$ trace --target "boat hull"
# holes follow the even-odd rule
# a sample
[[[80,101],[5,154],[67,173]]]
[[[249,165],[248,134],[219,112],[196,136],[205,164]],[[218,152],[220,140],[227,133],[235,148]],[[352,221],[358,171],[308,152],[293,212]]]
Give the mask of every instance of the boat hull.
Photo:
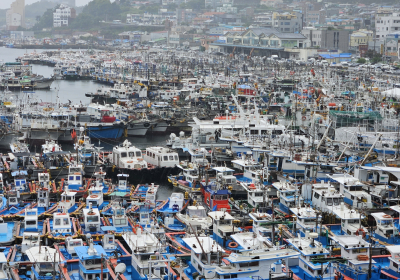
[[[117,140],[121,138],[123,135],[124,131],[124,127],[121,123],[116,125],[107,125],[91,126],[87,126],[86,128],[87,134],[90,138],[99,139],[113,139]]]

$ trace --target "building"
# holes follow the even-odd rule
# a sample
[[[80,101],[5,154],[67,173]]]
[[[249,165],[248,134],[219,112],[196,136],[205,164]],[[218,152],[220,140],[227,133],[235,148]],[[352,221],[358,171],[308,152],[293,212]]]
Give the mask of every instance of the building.
[[[25,0],[15,0],[11,5],[10,9],[6,11],[6,25],[8,30],[15,30],[19,27],[23,27],[24,28],[26,27],[25,22]]]
[[[34,36],[34,32],[32,31],[10,31],[10,37],[11,39],[20,40],[31,40],[35,38]]]
[[[183,23],[181,22],[191,23],[194,18],[196,17],[196,13],[191,10],[193,9],[176,9],[176,19],[177,23]]]
[[[306,25],[310,24],[314,26],[314,25],[319,24],[324,24],[326,19],[326,11],[324,10],[317,10],[315,11],[308,11],[306,16],[305,18],[305,22],[308,24]]]
[[[180,46],[187,42],[190,43],[194,41],[194,35],[192,34],[185,34],[179,33],[169,34],[168,43],[169,45]]]
[[[216,9],[217,7],[221,7],[225,4],[228,4],[233,5],[233,0],[205,0],[205,8],[208,9]]]
[[[315,47],[332,50],[340,50],[346,53],[349,49],[349,37],[350,31],[341,29],[336,29],[329,27],[330,28],[323,27],[325,28],[313,28],[310,27],[303,29],[301,33],[305,36],[311,41],[311,46]]]
[[[289,53],[285,52],[285,48],[305,48],[309,47],[309,42],[305,36],[299,33],[287,33],[281,32],[273,28],[250,28],[243,32],[232,32],[228,31],[224,36],[226,39],[226,43],[218,42],[210,43],[210,48],[214,49],[218,49],[224,52],[231,53],[233,52],[238,53],[251,54],[259,56],[269,56],[275,54],[281,57],[289,58]]]
[[[350,48],[355,50],[359,49],[359,45],[368,45],[368,42],[372,42],[373,40],[373,31],[364,29],[360,29],[360,30],[353,32],[350,36]]]
[[[76,12],[74,8],[71,8],[63,4],[61,4],[53,13],[53,27],[55,27],[68,26],[71,20],[72,19],[76,17]]]
[[[232,4],[223,4],[223,6],[221,7],[217,7],[217,12],[228,13],[236,14],[238,12],[237,7],[233,7]]]
[[[272,27],[278,30],[283,33],[298,33],[302,30],[303,24],[302,14],[297,12],[287,13],[280,13],[274,12],[272,16]]]
[[[375,19],[375,23],[376,37],[377,39],[384,38],[389,34],[398,31],[400,31],[400,13],[396,13],[388,11],[381,11],[376,14]]]

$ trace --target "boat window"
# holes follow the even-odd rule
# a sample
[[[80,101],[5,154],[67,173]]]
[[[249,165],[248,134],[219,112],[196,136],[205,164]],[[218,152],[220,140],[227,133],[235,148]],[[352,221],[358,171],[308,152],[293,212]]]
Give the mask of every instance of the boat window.
[[[74,180],[74,176],[69,176],[69,180],[72,180],[70,181]]]
[[[176,161],[178,161],[179,160],[177,155],[174,156]]]
[[[26,225],[36,225],[36,220],[32,220],[34,221],[26,221]]]
[[[169,156],[169,160],[172,161],[174,160],[174,156],[170,155],[172,156]]]
[[[126,219],[124,218],[120,218],[122,219],[114,219],[114,225],[116,226],[121,225],[125,225],[126,223]]]
[[[122,152],[121,154],[121,158],[127,157],[127,153],[126,152]]]
[[[255,193],[255,196],[258,197],[262,196],[264,194],[262,193]]]
[[[99,218],[98,220],[98,216],[94,215],[91,215],[87,216],[87,222],[98,222]]]
[[[332,206],[333,205],[332,198],[327,198],[327,204],[328,206]]]
[[[108,242],[110,244],[112,244],[114,242],[114,238],[113,237],[109,237]]]
[[[346,222],[349,224],[359,224],[360,223],[359,219],[350,219]]]
[[[25,237],[24,235],[24,240],[31,241],[33,242],[38,241],[38,236],[32,235],[26,235]]]
[[[253,135],[257,135],[258,134],[258,130],[250,130],[250,134]]]
[[[316,199],[319,199],[320,195],[316,192],[315,191],[314,196]]]
[[[249,262],[239,263],[239,266],[242,267],[246,267],[259,266],[259,262],[257,261],[253,262]]]
[[[63,225],[69,225],[69,218],[64,218],[63,221]]]
[[[82,246],[82,245],[81,241],[70,241],[69,244],[70,247]]]
[[[190,210],[189,211],[189,216],[195,218],[200,217],[198,218],[206,217],[206,213],[204,209],[192,209]]]
[[[76,176],[76,180],[80,180],[82,178],[80,176]]]
[[[230,220],[219,220],[219,225],[230,225],[231,224]]]
[[[129,157],[131,158],[135,156],[135,153],[133,152],[129,152]]]
[[[141,157],[142,156],[140,151],[136,151],[136,157]]]
[[[148,214],[141,214],[141,219],[148,219],[149,215],[148,217]]]
[[[163,157],[164,161],[168,161],[168,156],[165,156]]]
[[[339,198],[333,198],[334,205],[337,205],[335,206],[339,205]]]
[[[350,191],[362,191],[362,186],[350,186]]]
[[[57,226],[61,225],[61,219],[55,219],[55,225]]]

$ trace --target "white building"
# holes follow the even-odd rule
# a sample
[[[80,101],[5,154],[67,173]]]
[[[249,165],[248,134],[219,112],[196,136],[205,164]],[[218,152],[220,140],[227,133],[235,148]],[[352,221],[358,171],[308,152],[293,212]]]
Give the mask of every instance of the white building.
[[[400,31],[400,13],[384,12],[378,12],[375,18],[376,37],[377,39],[381,38],[385,38],[388,34],[398,31]]]
[[[61,4],[59,8],[54,11],[53,16],[53,26],[55,27],[68,26],[71,18],[75,18],[76,14],[76,12],[74,8],[71,8],[63,4]]]

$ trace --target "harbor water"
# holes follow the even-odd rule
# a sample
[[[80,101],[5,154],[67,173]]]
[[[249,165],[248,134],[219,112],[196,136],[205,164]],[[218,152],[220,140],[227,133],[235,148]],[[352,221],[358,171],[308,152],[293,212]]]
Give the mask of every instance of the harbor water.
[[[22,92],[16,94],[16,98],[24,98],[35,99],[39,102],[45,102],[56,103],[58,98],[60,103],[68,103],[70,100],[73,104],[80,103],[87,106],[90,102],[90,98],[86,97],[84,93],[91,92],[95,92],[101,85],[89,80],[79,80],[75,81],[61,80],[55,80],[52,85],[50,90],[37,90],[33,92],[26,93]],[[129,137],[128,139],[132,144],[138,148],[143,149],[150,146],[164,146],[168,135],[147,135],[144,137]],[[44,50],[5,48],[7,47],[0,47],[0,61],[4,62],[14,62],[16,58],[24,55],[24,53],[30,53],[35,52],[40,53]],[[32,64],[32,70],[33,74],[43,75],[44,77],[49,78],[53,73],[53,67],[35,64]],[[166,182],[161,185],[157,195],[159,199],[164,199],[170,195],[174,191],[172,186]],[[93,141],[94,145],[103,147],[102,151],[111,151],[114,145],[121,144],[105,139],[100,141]],[[63,150],[73,150],[73,145],[63,145]],[[31,147],[31,152],[40,151],[40,147]]]

